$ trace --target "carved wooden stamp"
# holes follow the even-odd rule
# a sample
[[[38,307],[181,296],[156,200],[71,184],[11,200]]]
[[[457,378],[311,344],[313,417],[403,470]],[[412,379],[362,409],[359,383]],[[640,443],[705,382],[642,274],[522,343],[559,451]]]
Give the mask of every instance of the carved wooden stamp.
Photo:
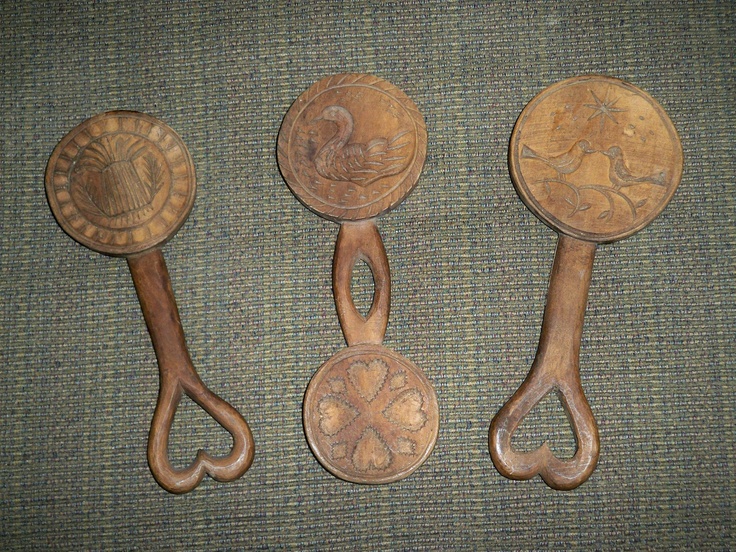
[[[195,171],[190,155],[180,137],[164,123],[142,113],[119,111],[101,114],[82,123],[60,141],[49,160],[45,181],[47,197],[52,211],[61,227],[76,241],[100,253],[126,257],[158,360],[160,375],[160,391],[149,435],[148,460],[153,476],[163,488],[173,493],[185,493],[196,487],[206,473],[219,481],[231,481],[241,476],[251,465],[254,452],[253,438],[246,422],[237,410],[209,390],[197,375],[189,356],[169,276],[160,247],[177,232],[188,216],[194,203],[196,184]],[[186,393],[232,435],[234,442],[231,452],[224,458],[214,458],[202,450],[187,469],[175,469],[168,460],[168,440],[176,409],[183,393]]]
[[[383,214],[401,202],[415,186],[424,163],[426,152],[426,131],[422,117],[413,102],[401,91],[386,81],[365,75],[339,75],[324,79],[313,85],[296,100],[285,117],[280,131],[278,156],[280,169],[291,190],[302,203],[321,216],[337,222],[368,219]]]
[[[341,478],[356,482],[371,483],[391,482],[407,476],[430,455],[437,432],[437,415],[433,389],[418,367],[403,357],[379,345],[362,344],[348,347],[333,357],[321,367],[309,384],[304,401],[304,422],[307,438],[315,455],[322,464]]]
[[[580,342],[596,244],[625,238],[646,226],[664,209],[674,194],[682,176],[683,160],[681,143],[673,125],[659,104],[645,92],[621,80],[600,76],[583,76],[562,81],[541,92],[523,110],[512,133],[509,155],[510,172],[519,195],[530,210],[560,235],[551,278],[538,351],[527,379],[495,417],[490,427],[489,444],[494,465],[504,476],[515,479],[528,479],[538,474],[554,489],[572,489],[583,483],[595,469],[599,453],[599,437],[595,420],[583,392],[579,375]],[[516,451],[511,444],[511,438],[524,416],[550,391],[558,392],[571,421],[577,444],[573,458],[562,460],[555,457],[546,444],[532,452]]]
[[[321,216],[340,223],[333,265],[333,289],[338,316],[348,347],[327,361],[312,378],[304,397],[303,420],[307,440],[315,456],[328,471],[347,481],[372,484],[393,482],[409,475],[429,457],[436,441],[440,422],[435,391],[421,370],[408,360],[381,345],[387,327],[390,302],[390,277],[388,260],[374,219],[399,204],[415,187],[426,156],[426,132],[424,121],[413,102],[392,84],[369,75],[346,74],[329,77],[314,84],[295,101],[285,117],[278,137],[278,160],[284,179],[299,201]],[[365,260],[374,275],[374,300],[365,318],[356,308],[349,290],[356,261]]]

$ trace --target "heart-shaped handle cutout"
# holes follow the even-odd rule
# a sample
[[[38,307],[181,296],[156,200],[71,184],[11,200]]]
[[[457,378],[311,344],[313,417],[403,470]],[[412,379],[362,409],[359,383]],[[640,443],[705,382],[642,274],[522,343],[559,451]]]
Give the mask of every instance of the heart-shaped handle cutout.
[[[148,446],[148,462],[156,481],[167,491],[178,494],[188,492],[195,488],[206,474],[221,482],[233,481],[243,475],[251,465],[254,455],[254,444],[252,434],[246,421],[235,408],[212,392],[195,375],[186,379],[166,378],[162,381],[157,405],[152,422]],[[226,430],[230,433],[233,439],[233,445],[228,455],[223,457],[213,457],[203,450],[199,450],[194,460],[186,469],[174,469],[169,459],[168,447],[171,429],[177,408],[184,392]]]
[[[550,487],[561,490],[571,490],[586,481],[596,467],[599,453],[599,439],[596,423],[583,391],[579,373],[579,356],[584,317],[596,246],[591,242],[586,242],[562,235],[559,239],[553,266],[538,349],[530,371],[524,382],[493,419],[489,433],[489,446],[493,463],[501,474],[511,479],[528,479],[539,474]],[[521,452],[513,449],[511,442],[514,433],[523,419],[550,391],[556,391],[569,418],[577,444],[576,452],[571,459],[561,460],[554,455],[546,443],[532,452]]]
[[[578,446],[566,411],[559,393],[553,390],[547,393],[535,407],[523,418],[516,430],[512,439],[512,447],[516,450],[524,452],[534,450],[543,444],[547,444],[556,457],[563,459],[569,459],[573,457]]]
[[[184,493],[194,489],[206,474],[219,481],[225,482],[235,480],[246,472],[254,458],[254,441],[248,425],[240,413],[228,403],[210,391],[198,376],[189,355],[167,268],[161,250],[155,249],[143,255],[127,258],[141,307],[158,361],[160,377],[159,395],[149,435],[148,452],[149,465],[156,480],[163,488],[173,493]],[[201,450],[188,468],[177,470],[171,465],[168,455],[168,444],[173,420],[183,392],[231,434],[234,443],[231,451],[226,457],[216,458]]]
[[[539,474],[550,487],[560,490],[569,490],[575,488],[587,480],[596,467],[599,453],[599,441],[597,425],[578,378],[567,378],[556,381],[543,378],[533,367],[527,379],[493,419],[489,434],[489,445],[493,462],[501,474],[512,479],[529,479]],[[576,451],[572,458],[563,460],[556,457],[547,444],[543,444],[535,450],[526,452],[514,449],[512,445],[512,437],[524,418],[550,391],[557,391],[571,424],[577,445]]]

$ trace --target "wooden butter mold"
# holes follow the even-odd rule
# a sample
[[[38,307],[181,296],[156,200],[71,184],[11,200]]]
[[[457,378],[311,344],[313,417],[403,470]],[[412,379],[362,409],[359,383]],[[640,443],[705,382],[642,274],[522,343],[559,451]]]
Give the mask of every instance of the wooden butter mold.
[[[587,480],[597,465],[600,447],[598,428],[582,388],[579,371],[579,356],[584,316],[597,244],[623,239],[642,229],[661,213],[673,196],[682,176],[683,164],[682,146],[674,126],[662,108],[650,95],[629,83],[611,77],[592,75],[568,79],[551,86],[540,93],[524,108],[513,129],[509,149],[509,163],[512,180],[521,199],[534,214],[559,234],[537,353],[527,378],[493,419],[489,434],[489,445],[493,463],[501,474],[511,479],[529,479],[539,474],[550,487],[563,490],[573,489]],[[511,444],[512,437],[522,420],[550,391],[558,394],[571,422],[577,445],[575,454],[569,459],[558,459],[546,444],[533,451],[518,451]]]
[[[196,190],[195,170],[190,154],[180,137],[166,124],[146,114],[128,111],[115,111],[101,114],[84,121],[63,138],[55,148],[48,163],[45,178],[46,194],[52,211],[61,228],[77,242],[97,252],[126,258],[158,361],[161,385],[148,439],[148,462],[154,478],[166,490],[173,493],[184,493],[196,488],[206,473],[220,482],[232,481],[243,475],[251,465],[254,454],[254,442],[249,426],[237,410],[207,388],[198,375],[190,358],[171,283],[161,248],[183,225],[193,207]],[[184,392],[232,435],[233,445],[228,455],[214,458],[202,449],[188,468],[176,469],[169,460],[168,445],[174,415]]]
[[[382,345],[388,322],[390,303],[390,274],[388,260],[375,219],[401,203],[415,187],[425,160],[427,137],[424,121],[415,104],[400,89],[377,77],[360,74],[341,74],[319,80],[297,99],[286,114],[278,136],[278,163],[285,181],[296,197],[311,211],[340,225],[333,261],[333,291],[338,317],[348,347],[324,363],[310,380],[303,402],[303,422],[307,441],[316,458],[332,474],[347,481],[366,484],[390,483],[409,476],[430,456],[436,441],[439,425],[437,399],[430,381],[414,363]],[[366,317],[355,306],[351,293],[352,272],[358,261],[365,261],[373,274],[375,298]]]

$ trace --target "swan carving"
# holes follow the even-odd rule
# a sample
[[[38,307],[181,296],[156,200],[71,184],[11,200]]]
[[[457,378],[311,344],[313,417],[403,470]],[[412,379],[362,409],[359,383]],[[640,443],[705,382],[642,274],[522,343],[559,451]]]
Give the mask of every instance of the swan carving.
[[[349,111],[341,106],[333,105],[325,108],[313,122],[326,121],[333,123],[336,128],[335,133],[317,152],[313,159],[314,165],[318,174],[329,180],[352,183],[364,187],[384,177],[397,174],[406,168],[410,157],[408,152],[402,152],[411,142],[401,140],[409,131],[400,132],[391,139],[375,138],[366,143],[349,143],[354,129],[354,120]]]

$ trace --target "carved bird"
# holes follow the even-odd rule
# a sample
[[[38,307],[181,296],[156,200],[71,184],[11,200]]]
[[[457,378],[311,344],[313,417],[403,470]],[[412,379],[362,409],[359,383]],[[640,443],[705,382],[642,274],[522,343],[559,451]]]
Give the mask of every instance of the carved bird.
[[[667,186],[665,172],[661,171],[655,174],[642,176],[633,175],[625,163],[623,152],[619,146],[612,146],[607,150],[600,152],[609,158],[609,179],[615,188],[617,189],[643,183],[648,183],[660,186]]]
[[[347,181],[364,187],[384,177],[400,173],[407,166],[409,155],[400,155],[400,150],[408,146],[410,142],[400,140],[408,131],[401,132],[391,139],[376,138],[366,143],[349,143],[354,129],[353,117],[347,109],[341,106],[333,105],[325,108],[313,122],[328,121],[336,125],[336,132],[318,151],[313,160],[317,173],[330,180],[343,182]]]
[[[596,153],[587,140],[580,140],[574,144],[569,150],[561,154],[554,156],[545,156],[538,153],[526,145],[522,146],[521,158],[536,159],[546,164],[556,171],[560,180],[565,180],[567,175],[576,171],[580,166],[585,154]]]

